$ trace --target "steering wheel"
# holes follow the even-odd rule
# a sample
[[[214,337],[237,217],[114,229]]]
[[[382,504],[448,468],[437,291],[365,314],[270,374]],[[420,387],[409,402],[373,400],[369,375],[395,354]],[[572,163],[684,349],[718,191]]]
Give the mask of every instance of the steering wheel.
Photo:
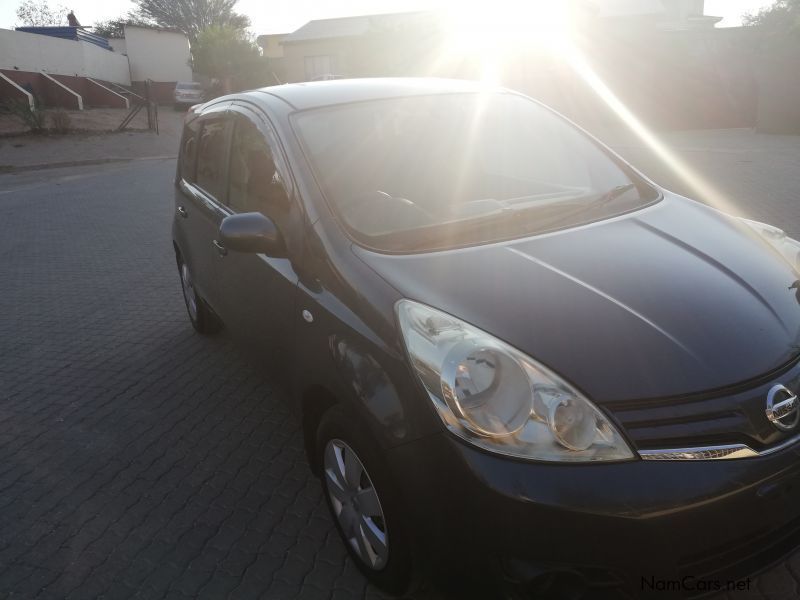
[[[409,229],[431,224],[436,221],[431,214],[410,200],[400,197],[396,197],[382,190],[376,190],[356,195],[348,205],[344,216],[352,227],[369,235],[374,235],[382,232]]]

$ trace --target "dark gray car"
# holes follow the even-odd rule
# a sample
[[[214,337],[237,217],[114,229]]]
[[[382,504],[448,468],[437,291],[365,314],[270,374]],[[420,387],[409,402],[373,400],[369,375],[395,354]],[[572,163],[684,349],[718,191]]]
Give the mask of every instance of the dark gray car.
[[[680,594],[691,595],[748,575],[794,547],[800,539],[800,463],[797,459],[800,319],[797,261],[800,245],[776,228],[730,216],[659,188],[594,139],[542,105],[517,93],[452,80],[335,80],[275,87],[215,99],[187,115],[175,185],[174,244],[189,316],[196,330],[209,334],[224,324],[236,335],[250,341],[288,381],[303,428],[309,461],[322,480],[329,507],[352,558],[370,580],[391,592],[405,592],[430,573],[470,573],[534,595],[547,589],[595,597],[658,593],[656,581],[677,581]]]

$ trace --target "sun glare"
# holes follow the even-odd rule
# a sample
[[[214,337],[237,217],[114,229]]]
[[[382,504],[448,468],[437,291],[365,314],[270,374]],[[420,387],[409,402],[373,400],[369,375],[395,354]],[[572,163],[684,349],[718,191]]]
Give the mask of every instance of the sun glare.
[[[517,55],[537,49],[545,49],[551,52],[563,46],[568,35],[568,20],[564,4],[559,2],[536,0],[524,3],[507,0],[501,0],[489,6],[485,3],[459,6],[446,13],[447,39],[445,50],[450,59],[455,56],[480,64],[481,78],[488,83],[500,83],[505,65]]]
[[[647,128],[596,72],[574,38],[577,34],[572,28],[572,20],[576,15],[569,13],[567,3],[542,0],[533,0],[524,3],[511,0],[499,0],[492,3],[461,4],[446,13],[447,40],[434,68],[460,62],[478,68],[477,76],[488,85],[500,85],[517,65],[534,55],[546,58],[541,64],[554,61],[564,65],[589,87],[605,105],[609,107],[630,131],[695,191],[717,208],[732,213],[736,212],[726,197],[665,145],[654,132]]]
[[[578,77],[585,82],[604,104],[606,104],[631,132],[682,180],[702,198],[719,210],[735,215],[739,212],[728,198],[660,140],[657,135],[646,126],[613,91],[596,72],[581,51],[571,43],[561,49],[560,55]]]

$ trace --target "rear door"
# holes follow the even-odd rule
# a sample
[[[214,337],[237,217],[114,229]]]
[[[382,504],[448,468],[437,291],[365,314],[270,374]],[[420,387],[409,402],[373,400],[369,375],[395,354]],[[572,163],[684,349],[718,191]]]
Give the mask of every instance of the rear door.
[[[217,273],[222,250],[218,247],[217,236],[220,221],[227,213],[225,206],[227,191],[227,165],[232,123],[227,110],[231,103],[213,107],[198,118],[198,128],[193,151],[196,156],[195,168],[190,179],[183,175],[179,184],[186,205],[177,208],[184,221],[188,244],[185,259],[191,271],[195,286],[203,299],[218,313],[222,290],[218,284]]]
[[[247,338],[268,354],[274,364],[288,357],[293,333],[299,264],[302,258],[302,210],[297,200],[287,164],[276,134],[265,115],[243,104],[234,103],[230,110],[233,129],[229,166],[228,209],[234,213],[261,212],[275,223],[286,243],[286,253],[278,257],[229,251],[220,263],[219,280],[225,292],[219,312],[227,326],[241,337]]]

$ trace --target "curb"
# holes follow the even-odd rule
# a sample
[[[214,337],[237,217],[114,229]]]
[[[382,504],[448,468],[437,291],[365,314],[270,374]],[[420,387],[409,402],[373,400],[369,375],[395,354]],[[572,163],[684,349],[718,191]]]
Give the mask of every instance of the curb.
[[[69,161],[23,165],[0,165],[0,174],[14,173],[19,172],[50,169],[96,165],[124,162],[177,159],[177,155],[166,155],[162,156],[142,157],[111,157],[96,159],[92,159]]]

